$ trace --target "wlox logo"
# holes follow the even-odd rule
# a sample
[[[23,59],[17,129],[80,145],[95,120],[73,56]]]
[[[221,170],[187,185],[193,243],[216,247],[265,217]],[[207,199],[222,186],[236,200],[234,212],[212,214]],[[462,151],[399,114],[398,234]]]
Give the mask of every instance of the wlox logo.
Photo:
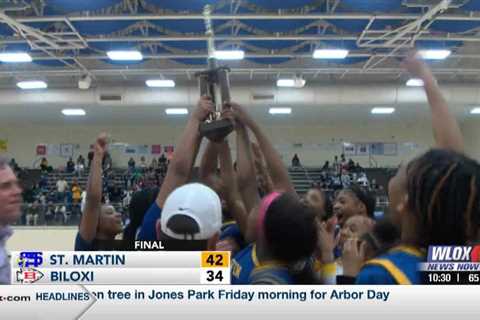
[[[480,245],[475,246],[430,246],[428,250],[428,262],[480,262]]]

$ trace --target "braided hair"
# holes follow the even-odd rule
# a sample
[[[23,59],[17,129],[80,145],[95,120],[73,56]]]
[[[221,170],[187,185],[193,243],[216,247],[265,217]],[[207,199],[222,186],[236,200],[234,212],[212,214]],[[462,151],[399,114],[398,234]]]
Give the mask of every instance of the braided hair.
[[[432,149],[410,163],[407,168],[407,179],[408,207],[414,215],[417,222],[417,229],[419,236],[418,245],[422,246],[437,245],[460,245],[465,244],[476,236],[480,223],[480,166],[478,162],[463,155],[452,151],[436,149]]]

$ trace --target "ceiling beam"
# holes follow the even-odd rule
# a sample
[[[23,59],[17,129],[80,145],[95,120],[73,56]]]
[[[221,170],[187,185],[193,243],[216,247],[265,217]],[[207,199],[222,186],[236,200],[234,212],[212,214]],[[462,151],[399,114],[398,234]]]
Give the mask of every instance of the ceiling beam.
[[[308,19],[315,20],[319,19],[326,20],[334,19],[337,20],[369,20],[373,17],[380,20],[418,20],[422,15],[414,14],[381,14],[377,15],[352,13],[336,13],[332,14],[326,13],[321,14],[216,14],[212,15],[212,20],[283,20],[287,19],[294,20],[304,20]],[[203,20],[203,14],[176,14],[154,15],[140,15],[82,15],[60,16],[30,17],[16,17],[17,21],[25,23],[38,22],[49,22],[62,21],[67,17],[71,22],[82,21],[93,21],[132,20]],[[443,15],[437,18],[437,20],[452,21],[480,21],[480,14],[472,12],[469,14],[455,14]]]
[[[245,53],[245,58],[300,58],[304,59],[307,58],[312,58],[312,53],[299,53],[277,52],[275,53]],[[207,58],[208,54],[206,53],[183,53],[166,54],[162,53],[158,54],[144,54],[143,59],[184,59]],[[379,53],[357,52],[352,52],[348,54],[350,58],[366,58],[377,57],[379,58],[386,57],[404,58],[407,54],[403,53]],[[79,55],[75,56],[63,55],[56,55],[56,59],[68,59],[97,60],[107,60],[109,59],[107,55],[95,54],[93,55]],[[480,52],[475,54],[465,54],[461,53],[457,54],[453,53],[449,56],[449,59],[460,59],[464,58],[475,59],[480,59]],[[55,60],[55,57],[32,55],[32,59],[40,61]]]
[[[280,72],[293,74],[300,73],[305,75],[326,74],[344,74],[347,70],[349,74],[395,75],[400,72],[405,72],[401,67],[377,68],[365,71],[362,67],[355,67],[349,66],[347,67],[327,67],[323,68],[307,67],[302,68],[298,67],[294,68],[290,67],[280,68],[255,68],[255,74],[274,75]],[[127,75],[157,75],[161,73],[165,75],[180,75],[184,76],[187,71],[192,73],[205,70],[201,67],[189,68],[181,68],[173,67],[164,69],[152,68],[97,69],[89,69],[90,72],[97,76],[118,75],[124,74]],[[26,71],[16,70],[10,70],[0,71],[0,78],[6,78],[23,75],[27,73],[33,76],[38,75],[56,77],[70,77],[73,75],[83,75],[83,70],[51,69],[44,69],[40,70],[30,70]],[[460,75],[476,75],[480,74],[480,68],[470,68],[466,69],[460,68],[436,68],[432,70],[434,74],[449,74],[456,73]],[[243,68],[231,68],[232,74],[239,74],[250,75],[252,71],[251,67]]]
[[[343,35],[275,35],[248,35],[244,36],[226,35],[217,35],[215,38],[216,41],[225,41],[229,40],[244,41],[276,41],[281,40],[304,41],[316,41],[339,40],[349,40],[356,41],[359,36],[355,34]],[[106,37],[84,37],[84,40],[88,43],[111,42],[156,42],[179,41],[206,41],[208,37],[201,35],[187,35],[183,36],[152,36],[146,37],[134,36]],[[442,35],[422,35],[416,40],[441,41],[445,42],[449,41],[480,42],[480,37],[474,35],[470,36],[462,35],[457,35],[449,33]],[[5,38],[0,41],[0,45],[11,44],[18,44],[25,43],[24,39],[17,39]],[[364,36],[363,40],[374,40],[379,38],[374,36]],[[404,40],[411,39],[411,37],[405,36],[398,40]]]

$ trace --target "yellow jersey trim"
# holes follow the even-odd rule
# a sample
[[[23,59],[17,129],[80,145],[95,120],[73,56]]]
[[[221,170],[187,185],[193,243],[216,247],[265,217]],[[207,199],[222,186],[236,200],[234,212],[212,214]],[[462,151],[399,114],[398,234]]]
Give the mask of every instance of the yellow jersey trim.
[[[411,282],[405,274],[396,266],[390,261],[385,259],[373,259],[369,261],[364,265],[377,265],[381,266],[386,269],[399,285],[409,285],[413,284]]]

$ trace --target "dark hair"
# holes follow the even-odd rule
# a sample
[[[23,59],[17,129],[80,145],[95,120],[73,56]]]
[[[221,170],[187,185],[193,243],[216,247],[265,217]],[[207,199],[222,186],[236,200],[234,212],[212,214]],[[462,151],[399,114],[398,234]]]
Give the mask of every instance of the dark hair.
[[[313,252],[315,248],[317,239],[317,231],[315,221],[315,215],[312,209],[305,205],[293,194],[284,193],[271,203],[266,213],[264,227],[267,245],[273,257],[287,263],[291,263],[310,256]]]
[[[381,255],[387,251],[398,243],[400,239],[400,231],[392,222],[387,219],[384,219],[375,223],[372,231],[365,234],[361,237],[362,240],[367,242],[374,252],[376,256]]]
[[[175,233],[184,235],[185,239],[181,240],[170,237],[162,232],[160,232],[160,240],[164,240],[166,249],[170,251],[196,251],[207,250],[208,244],[208,240],[192,240],[193,235],[200,232],[200,228],[197,222],[192,218],[188,216],[180,214],[172,216],[167,222],[167,227]]]
[[[129,206],[129,215],[130,221],[129,225],[125,229],[123,238],[124,240],[133,242],[135,240],[137,229],[142,225],[143,219],[146,213],[149,209],[155,200],[159,192],[159,188],[155,187],[136,192],[132,196]]]
[[[357,185],[354,184],[347,189],[345,189],[346,192],[350,192],[351,193],[361,202],[365,205],[366,209],[367,216],[371,218],[374,218],[374,213],[376,204],[376,200],[374,195],[373,194]]]
[[[475,236],[480,223],[480,165],[476,161],[456,152],[437,149],[433,149],[414,160],[407,166],[407,181],[408,205],[415,217],[418,236],[418,245],[424,246],[433,245],[460,245],[465,244]]]

